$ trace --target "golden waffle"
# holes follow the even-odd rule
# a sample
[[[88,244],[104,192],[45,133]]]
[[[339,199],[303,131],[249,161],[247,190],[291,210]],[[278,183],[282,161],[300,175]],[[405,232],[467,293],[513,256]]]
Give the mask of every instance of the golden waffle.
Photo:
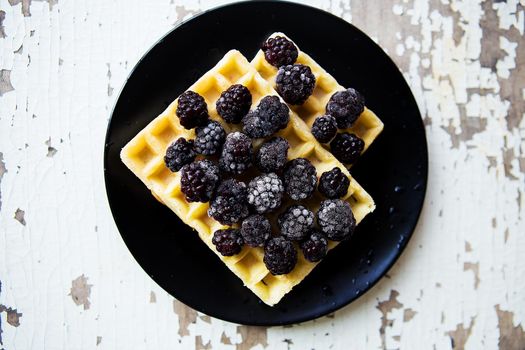
[[[337,81],[316,62],[296,45],[299,51],[298,57],[296,63],[304,64],[310,67],[316,79],[316,85],[312,94],[303,105],[288,105],[310,128],[318,116],[325,114],[325,108],[331,96],[337,91],[346,90]],[[364,152],[383,130],[383,124],[379,118],[367,107],[350,128],[342,130],[350,133],[354,133],[364,141]],[[263,51],[260,49],[250,64],[256,68],[262,77],[275,86],[275,79],[279,70],[267,62]],[[280,36],[285,37],[291,40],[282,33],[274,33],[270,37]],[[329,149],[328,145],[323,146]]]
[[[182,221],[197,231],[200,237],[239,278],[263,301],[269,305],[274,305],[309,273],[316,265],[305,260],[302,253],[298,250],[298,262],[293,271],[286,275],[274,276],[269,273],[263,261],[263,249],[245,246],[239,254],[229,257],[225,257],[219,254],[212,243],[213,232],[225,227],[207,215],[209,203],[188,203],[181,192],[180,173],[172,173],[165,165],[163,159],[166,148],[179,137],[195,138],[195,130],[186,130],[180,124],[176,115],[177,99],[163,113],[152,121],[129,142],[121,151],[121,159],[135,175],[152,191],[153,195],[176,213]],[[250,90],[253,97],[252,109],[258,104],[261,98],[267,95],[277,95],[269,83],[263,79],[239,51],[231,50],[214,67],[189,88],[203,96],[208,106],[208,111],[211,118],[222,123],[228,133],[241,127],[224,123],[217,113],[215,105],[220,93],[233,84],[242,84]],[[350,202],[357,224],[376,207],[370,196],[350,175],[347,169],[317,142],[304,122],[291,111],[289,125],[276,134],[288,140],[290,147],[288,155],[289,159],[300,157],[308,158],[316,168],[318,175],[337,166],[351,179],[348,193],[344,199]],[[313,212],[318,209],[321,198],[318,193],[307,204]],[[338,242],[329,242],[329,248],[333,248]],[[269,219],[275,221],[275,215]],[[287,203],[283,202],[283,210]]]

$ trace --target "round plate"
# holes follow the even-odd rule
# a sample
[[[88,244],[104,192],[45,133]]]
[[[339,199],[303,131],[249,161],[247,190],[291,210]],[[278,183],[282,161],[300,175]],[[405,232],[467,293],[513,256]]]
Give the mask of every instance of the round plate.
[[[421,210],[426,188],[428,161],[425,131],[417,105],[400,71],[380,47],[363,33],[340,18],[315,8],[285,2],[251,1],[221,7],[201,14],[178,26],[158,42],[137,64],[120,94],[108,127],[104,159],[106,188],[113,216],[124,241],[139,264],[159,285],[180,301],[201,312],[231,322],[254,325],[272,325],[296,323],[313,319],[332,312],[361,296],[384,275],[400,255],[412,233]],[[156,201],[147,189],[120,160],[119,153],[122,147],[204,73],[216,64],[228,50],[235,48],[251,59],[267,36],[276,31],[284,32],[343,85],[354,87],[364,94],[367,104],[384,122],[385,130],[351,170],[353,175],[375,200],[377,209],[358,226],[354,238],[339,245],[297,286],[274,307],[265,305],[201,242],[197,234],[184,224],[166,207]],[[304,29],[304,23],[315,23],[315,30]]]

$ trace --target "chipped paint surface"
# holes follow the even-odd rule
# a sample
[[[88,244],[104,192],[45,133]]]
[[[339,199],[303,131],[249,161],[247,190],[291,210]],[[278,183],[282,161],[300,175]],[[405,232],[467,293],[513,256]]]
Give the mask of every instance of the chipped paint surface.
[[[239,326],[203,315],[176,301],[153,282],[134,261],[120,238],[105,199],[101,148],[110,111],[131,69],[147,48],[179,22],[226,1],[222,0],[114,0],[0,0],[0,248],[0,276],[5,283],[0,295],[0,321],[2,345],[5,349],[80,348],[115,349],[149,348],[154,349],[346,349],[350,340],[356,349],[524,349],[525,299],[525,267],[521,261],[525,247],[525,44],[525,1],[393,0],[379,1],[343,0],[309,0],[304,2],[332,12],[357,26],[375,40],[396,62],[414,93],[426,127],[430,161],[430,173],[426,203],[413,239],[387,277],[359,300],[327,317],[293,326],[268,328]],[[30,217],[24,225],[12,218],[19,207]]]

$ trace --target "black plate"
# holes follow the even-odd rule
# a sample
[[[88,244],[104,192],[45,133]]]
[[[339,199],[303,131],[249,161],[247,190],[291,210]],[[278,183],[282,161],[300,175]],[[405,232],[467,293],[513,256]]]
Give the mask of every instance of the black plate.
[[[224,6],[201,14],[178,26],[158,42],[137,64],[120,94],[108,127],[104,160],[107,195],[115,221],[126,244],[138,263],[166,291],[189,306],[208,315],[236,323],[256,325],[272,325],[302,322],[330,313],[353,301],[374,285],[388,270],[400,255],[412,233],[421,210],[426,188],[428,161],[425,132],[418,108],[409,88],[399,70],[382,49],[363,33],[340,18],[315,8],[285,2],[251,1]],[[353,239],[340,245],[300,284],[273,308],[265,305],[201,242],[197,235],[166,207],[157,202],[143,184],[120,162],[119,153],[122,147],[200,76],[216,64],[228,50],[236,48],[251,60],[264,38],[276,31],[284,32],[345,86],[353,86],[364,94],[368,107],[375,111],[385,124],[384,132],[351,170],[354,176],[375,199],[378,208],[360,224]],[[316,29],[306,28],[305,23],[312,23]]]

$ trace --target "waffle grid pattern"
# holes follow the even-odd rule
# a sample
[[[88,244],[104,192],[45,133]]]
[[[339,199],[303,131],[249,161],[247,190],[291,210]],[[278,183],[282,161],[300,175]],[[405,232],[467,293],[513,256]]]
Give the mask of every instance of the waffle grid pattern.
[[[332,95],[338,91],[346,89],[338,83],[335,78],[327,72],[307,54],[298,49],[299,53],[296,63],[304,64],[310,67],[316,79],[316,85],[312,94],[302,106],[288,105],[307,124],[310,129],[316,118],[321,115],[325,114],[325,107]],[[366,108],[351,128],[342,130],[350,133],[354,133],[363,140],[365,144],[363,152],[368,148],[381,132],[384,126],[380,119],[370,109]],[[275,86],[275,79],[279,70],[267,62],[263,51],[259,50],[251,63],[261,75],[265,79]],[[282,33],[272,33],[270,37],[281,36],[290,39]],[[329,149],[328,145],[324,145],[325,148]]]
[[[211,241],[214,231],[225,227],[207,216],[208,203],[187,203],[181,190],[180,173],[171,173],[164,164],[163,157],[168,146],[179,137],[195,138],[194,130],[186,130],[180,125],[176,115],[177,99],[171,105],[133,138],[121,151],[122,162],[151,190],[153,195],[178,215],[182,221],[197,231],[200,237],[243,282],[251,290],[264,302],[269,305],[274,305],[297,284],[301,282],[316,265],[305,260],[298,250],[298,263],[292,272],[286,275],[276,276],[271,275],[264,265],[262,248],[244,247],[240,253],[231,257],[224,257],[217,252]],[[224,123],[217,113],[215,104],[221,93],[234,83],[243,84],[252,92],[252,109],[258,104],[261,98],[267,95],[277,95],[269,83],[263,79],[240,52],[232,49],[208,72],[189,88],[203,96],[207,102],[210,118],[221,122],[227,132],[238,130],[239,126]],[[290,144],[289,159],[300,157],[308,158],[316,168],[318,175],[337,166],[351,179],[348,194],[344,199],[350,203],[358,224],[369,213],[375,209],[375,204],[369,194],[352,178],[347,169],[317,142],[306,125],[292,110],[288,126],[276,134],[287,139]],[[313,210],[318,210],[321,195],[317,194],[306,203]],[[337,242],[330,242],[329,248],[334,248]],[[275,221],[275,215],[269,219]],[[284,202],[283,208],[289,203]]]

